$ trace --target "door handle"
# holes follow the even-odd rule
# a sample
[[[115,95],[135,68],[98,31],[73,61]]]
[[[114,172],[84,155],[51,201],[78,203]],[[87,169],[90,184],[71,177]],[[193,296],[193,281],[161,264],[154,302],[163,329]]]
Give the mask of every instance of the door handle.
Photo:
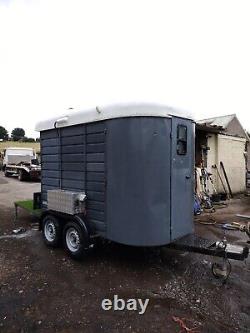
[[[190,175],[186,175],[186,179],[190,179],[192,177]]]

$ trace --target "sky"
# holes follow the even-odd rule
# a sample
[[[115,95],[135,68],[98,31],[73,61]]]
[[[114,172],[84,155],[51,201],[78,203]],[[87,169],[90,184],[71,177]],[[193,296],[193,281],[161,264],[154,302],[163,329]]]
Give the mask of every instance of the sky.
[[[250,2],[246,0],[150,0],[79,0],[0,0],[0,124],[10,131],[15,127],[24,127],[27,136],[36,137],[40,134],[34,131],[36,121],[67,113],[69,108],[74,108],[73,113],[80,109],[116,103],[137,102],[149,102],[158,103],[191,111],[197,119],[221,115],[236,113],[244,128],[250,131],[250,19]]]

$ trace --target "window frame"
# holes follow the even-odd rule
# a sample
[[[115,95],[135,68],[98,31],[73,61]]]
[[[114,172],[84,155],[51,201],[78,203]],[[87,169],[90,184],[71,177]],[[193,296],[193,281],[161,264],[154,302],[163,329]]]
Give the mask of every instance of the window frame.
[[[182,124],[178,124],[177,127],[177,134],[176,149],[177,155],[183,156],[187,155],[187,145],[188,129],[186,125]],[[185,130],[185,135],[184,137],[180,135],[181,130],[179,129],[184,128]],[[179,144],[180,144],[181,143],[182,148],[181,150]]]

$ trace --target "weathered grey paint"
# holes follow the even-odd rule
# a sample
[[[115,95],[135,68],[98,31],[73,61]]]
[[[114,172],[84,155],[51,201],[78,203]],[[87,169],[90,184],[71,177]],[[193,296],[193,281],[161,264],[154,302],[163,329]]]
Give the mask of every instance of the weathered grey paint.
[[[107,144],[107,238],[125,244],[131,245],[146,246],[163,245],[170,242],[170,161],[171,143],[170,139],[171,127],[171,119],[163,118],[131,118],[110,120],[108,125]]]
[[[105,132],[105,122],[99,122],[101,123],[78,125],[59,129],[55,129],[41,132],[41,151],[42,173],[42,198],[44,202],[44,207],[47,199],[47,190],[58,188],[77,191],[86,191],[88,199],[87,206],[88,216],[87,214],[88,221],[102,231],[106,229],[104,217],[105,206],[104,204],[105,196],[104,179],[105,181],[104,168]]]
[[[101,234],[108,239],[125,244],[140,246],[153,246],[166,244],[177,238],[192,232],[193,187],[192,180],[194,139],[192,121],[179,118],[149,117],[127,117],[107,120],[89,124],[83,124],[57,129],[46,130],[41,132],[42,188],[42,198],[45,206],[48,190],[58,188],[77,191],[85,191],[87,195],[87,222],[91,224],[92,229]],[[189,128],[188,145],[188,156],[184,159],[177,160],[173,153],[176,143],[174,136],[175,127],[179,123],[185,123]],[[192,176],[190,180],[182,178],[188,174]]]
[[[171,174],[171,241],[175,240],[185,235],[193,232],[193,213],[194,191],[194,185],[193,181],[194,175],[194,123],[178,118],[172,117],[172,124],[172,162],[170,174]],[[187,151],[185,155],[178,155],[177,150],[177,129],[178,125],[183,125],[187,127]]]

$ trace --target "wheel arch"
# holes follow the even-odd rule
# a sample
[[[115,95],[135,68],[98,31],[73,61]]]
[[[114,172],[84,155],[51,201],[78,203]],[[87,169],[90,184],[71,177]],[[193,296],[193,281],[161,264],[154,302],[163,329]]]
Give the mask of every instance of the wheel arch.
[[[87,242],[87,246],[91,245],[90,244],[90,233],[88,229],[87,225],[82,217],[78,215],[74,215],[67,221],[73,221],[79,225],[82,231],[86,242]]]
[[[60,223],[62,223],[62,228],[65,225],[66,221],[67,221],[65,217],[63,217],[63,214],[61,214],[55,211],[51,210],[43,210],[40,217],[39,222],[39,230],[43,230],[42,229],[43,220],[46,216],[51,215],[60,220]]]

